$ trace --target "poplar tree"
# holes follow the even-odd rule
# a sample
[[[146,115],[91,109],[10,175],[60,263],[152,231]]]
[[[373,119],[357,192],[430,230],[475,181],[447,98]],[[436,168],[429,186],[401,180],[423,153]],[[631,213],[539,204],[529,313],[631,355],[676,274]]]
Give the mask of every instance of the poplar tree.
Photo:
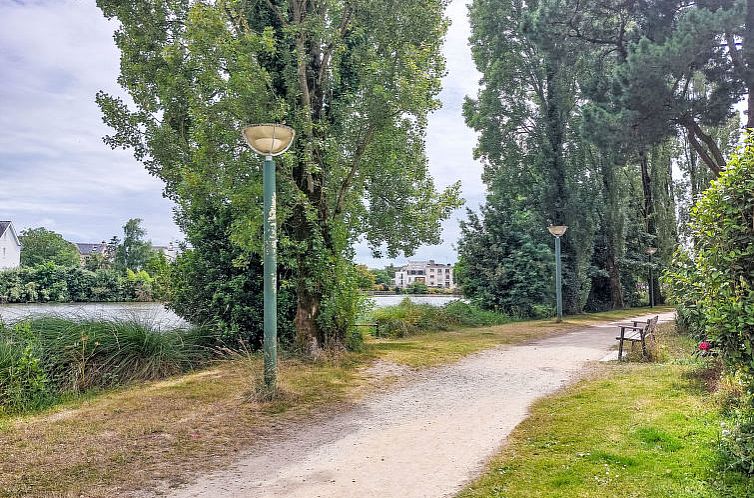
[[[284,122],[296,129],[297,136],[291,152],[278,162],[278,216],[280,221],[281,284],[295,295],[295,313],[296,343],[309,354],[333,342],[342,342],[355,313],[352,244],[363,236],[377,255],[411,254],[421,243],[439,244],[439,224],[459,203],[459,184],[438,193],[428,172],[424,138],[428,114],[439,107],[438,95],[445,64],[439,49],[447,26],[444,0],[391,1],[385,0],[144,0],[133,2],[98,0],[106,17],[120,21],[114,38],[121,52],[120,82],[133,103],[102,93],[97,96],[105,120],[116,132],[105,140],[114,147],[130,147],[150,172],[165,181],[165,194],[178,203],[177,218],[195,249],[211,251],[210,236],[229,239],[222,247],[226,258],[206,253],[202,265],[241,279],[235,268],[256,267],[261,249],[261,161],[250,152],[240,137],[240,128],[247,123]],[[198,307],[223,307],[210,297]],[[212,230],[215,215],[222,219]],[[252,288],[241,280],[236,287]]]

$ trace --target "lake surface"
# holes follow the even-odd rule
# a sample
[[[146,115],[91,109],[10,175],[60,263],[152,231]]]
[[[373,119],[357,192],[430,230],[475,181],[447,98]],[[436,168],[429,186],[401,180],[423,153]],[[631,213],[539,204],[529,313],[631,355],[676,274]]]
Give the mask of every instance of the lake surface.
[[[14,304],[0,305],[0,318],[6,323],[12,323],[30,316],[51,315],[75,318],[127,319],[131,318],[147,320],[151,323],[155,323],[164,328],[174,328],[188,325],[185,321],[159,303],[128,303],[78,303]],[[406,296],[416,303],[440,306],[459,298],[459,296],[437,295],[422,296],[406,295],[383,295],[370,297],[377,307],[398,305]]]

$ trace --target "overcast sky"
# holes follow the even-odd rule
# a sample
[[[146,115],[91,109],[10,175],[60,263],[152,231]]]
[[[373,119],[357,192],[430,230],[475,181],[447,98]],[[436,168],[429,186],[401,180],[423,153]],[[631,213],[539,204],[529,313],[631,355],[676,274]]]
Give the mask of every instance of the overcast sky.
[[[40,226],[55,230],[73,242],[99,242],[119,233],[128,218],[142,218],[153,244],[162,244],[184,238],[172,221],[171,202],[162,198],[162,182],[150,176],[128,151],[111,151],[100,139],[108,132],[93,97],[99,89],[115,94],[123,93],[116,83],[119,55],[112,40],[114,25],[106,21],[91,0],[0,1],[0,201],[0,219],[12,220],[18,230]],[[476,135],[464,125],[461,109],[464,96],[475,94],[479,76],[474,67],[467,42],[469,30],[465,0],[453,0],[447,13],[452,22],[445,46],[449,69],[441,96],[444,106],[430,120],[427,149],[432,173],[439,188],[461,179],[467,205],[476,208],[482,200],[481,165],[471,158]],[[443,262],[456,262],[454,244],[459,234],[458,219],[465,211],[460,209],[443,227],[443,245],[422,247],[412,259],[433,259]],[[365,244],[357,245],[357,261],[381,267],[390,261],[372,259]]]

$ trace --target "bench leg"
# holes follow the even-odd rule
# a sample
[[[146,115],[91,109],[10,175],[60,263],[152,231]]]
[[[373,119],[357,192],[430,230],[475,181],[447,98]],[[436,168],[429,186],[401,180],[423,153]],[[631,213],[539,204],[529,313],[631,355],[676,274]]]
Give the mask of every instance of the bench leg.
[[[623,349],[624,337],[625,329],[621,328],[621,331],[619,345],[619,350],[618,361],[622,361]]]
[[[646,345],[645,338],[643,335],[641,338],[642,352],[643,358],[647,358],[648,356],[647,348]]]

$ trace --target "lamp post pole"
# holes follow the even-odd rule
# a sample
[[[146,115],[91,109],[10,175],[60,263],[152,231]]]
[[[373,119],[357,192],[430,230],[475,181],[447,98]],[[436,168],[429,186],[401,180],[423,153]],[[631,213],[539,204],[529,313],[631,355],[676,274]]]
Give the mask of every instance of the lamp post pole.
[[[556,276],[556,302],[557,322],[561,322],[563,313],[562,304],[562,281],[561,258],[561,241],[560,236],[555,236]]]
[[[556,279],[555,277],[556,292],[556,311],[557,315],[556,322],[561,322],[563,313],[562,296],[562,280],[561,257],[561,238],[565,233],[568,227],[564,225],[555,226],[551,225],[548,228],[549,232],[555,237]]]
[[[276,209],[276,170],[273,156],[283,154],[290,147],[296,132],[290,127],[279,124],[250,125],[243,129],[242,135],[253,151],[264,157],[263,172],[263,230],[264,242],[263,246],[264,258],[263,268],[264,296],[264,323],[263,346],[264,368],[263,377],[266,388],[272,392],[276,390],[277,356],[277,232]]]
[[[264,216],[264,337],[263,345],[264,353],[264,384],[271,389],[276,388],[277,355],[277,240],[275,163],[271,155],[266,155],[263,168]]]

